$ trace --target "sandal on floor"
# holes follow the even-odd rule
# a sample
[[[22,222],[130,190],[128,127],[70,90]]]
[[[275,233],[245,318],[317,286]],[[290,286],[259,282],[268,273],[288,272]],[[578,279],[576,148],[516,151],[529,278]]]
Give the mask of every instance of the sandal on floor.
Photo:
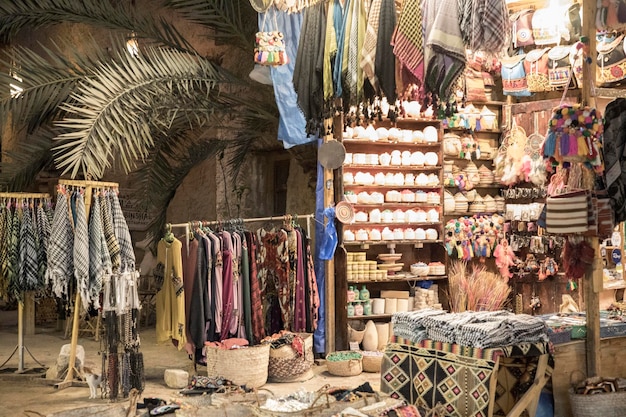
[[[153,416],[159,416],[168,414],[173,413],[178,409],[180,409],[180,406],[175,404],[171,404],[169,405],[165,405],[157,407],[154,409],[150,411],[150,415]]]

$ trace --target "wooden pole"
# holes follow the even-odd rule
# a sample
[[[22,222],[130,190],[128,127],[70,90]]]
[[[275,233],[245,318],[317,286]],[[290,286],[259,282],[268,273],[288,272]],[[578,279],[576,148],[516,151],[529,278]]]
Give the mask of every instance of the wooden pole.
[[[335,336],[336,332],[335,319],[335,269],[334,259],[324,261],[326,274],[325,281],[325,344],[326,354],[335,351]],[[324,208],[331,206],[334,202],[334,177],[333,170],[324,168],[323,174],[324,176]],[[333,119],[329,118],[324,120],[324,133],[323,142],[325,143],[333,139],[332,134]],[[329,220],[325,219],[325,224]]]
[[[586,360],[588,377],[599,375],[601,367],[600,354],[600,327],[599,294],[603,285],[603,264],[600,255],[599,237],[592,237],[588,241],[594,249],[595,255],[593,264],[587,271],[584,284],[586,319]],[[594,92],[591,84],[595,82],[596,62],[596,48],[595,27],[596,1],[582,1],[583,13],[583,34],[587,44],[587,61],[585,65],[587,70],[583,72],[582,105],[590,105],[594,98]]]

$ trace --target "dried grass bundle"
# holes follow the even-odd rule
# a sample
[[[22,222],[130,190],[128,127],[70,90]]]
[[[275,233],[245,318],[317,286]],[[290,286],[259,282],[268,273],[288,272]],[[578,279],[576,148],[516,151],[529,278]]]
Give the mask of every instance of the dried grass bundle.
[[[470,311],[490,311],[501,310],[506,302],[511,290],[509,286],[500,275],[487,271],[484,266],[473,266],[471,273],[468,273],[468,267],[466,261],[455,261],[451,263],[449,275],[448,297],[451,311],[455,312]]]

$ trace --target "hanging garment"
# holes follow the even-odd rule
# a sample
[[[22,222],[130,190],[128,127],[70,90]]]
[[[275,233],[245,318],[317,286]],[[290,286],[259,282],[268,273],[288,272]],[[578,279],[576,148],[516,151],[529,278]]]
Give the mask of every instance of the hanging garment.
[[[266,335],[264,327],[264,317],[262,297],[260,278],[258,271],[258,244],[257,235],[247,231],[245,234],[249,251],[250,279],[251,305],[251,315],[253,339],[255,344],[260,342]]]
[[[50,224],[48,215],[46,213],[46,209],[45,207],[50,203],[41,201],[37,204],[36,219],[36,224],[37,242],[38,274],[42,282],[43,287],[45,284],[45,276],[47,265],[47,255],[50,232]],[[2,221],[0,218],[0,225],[2,225]]]
[[[19,273],[18,268],[19,254],[19,250],[20,216],[19,211],[15,208],[11,217],[11,220],[9,232],[9,240],[7,244],[7,276],[9,292],[14,294],[19,292]]]
[[[109,190],[107,194],[110,204],[115,238],[118,242],[120,249],[120,272],[135,271],[135,262],[136,262],[129,229],[121,208],[117,193],[115,190]]]
[[[308,304],[307,315],[307,332],[313,332],[318,330],[319,318],[322,310],[321,305],[320,293],[317,280],[313,257],[311,253],[311,248],[309,238],[302,232],[305,237],[304,247],[306,255],[306,277],[308,286],[307,297]]]
[[[242,265],[242,235],[238,232],[233,233],[235,253],[234,268],[234,278],[236,281],[236,295],[235,299],[237,303],[234,308],[235,317],[237,324],[236,333],[238,338],[246,338],[246,333],[244,325],[243,312],[244,307],[243,304],[243,288]]]
[[[313,339],[315,353],[321,353],[326,352],[325,315],[325,286],[326,284],[324,279],[320,279],[317,287],[320,304],[319,314],[317,319],[318,325],[315,330]],[[324,169],[318,161],[317,165],[315,219],[318,224],[323,224],[325,207],[324,200],[325,181],[324,174]],[[315,227],[315,262],[314,264],[315,272],[314,276],[325,277],[326,272],[325,263],[319,256],[324,238],[324,228],[320,227]],[[318,138],[318,147],[322,142],[321,138]],[[334,338],[334,335],[329,336]]]
[[[378,31],[380,16],[380,11],[382,0],[373,0],[367,14],[367,26],[366,33],[361,54],[360,66],[363,71],[364,75],[369,81],[374,90],[378,92],[379,86],[375,71],[375,61],[377,49]]]
[[[74,270],[72,252],[68,249],[73,247],[73,239],[74,237],[70,220],[70,214],[68,202],[69,196],[64,187],[59,186],[58,190],[56,207],[51,227],[50,242],[48,253],[48,265],[46,273],[46,283],[51,283],[53,291],[58,298],[63,298],[63,296],[68,294],[68,286]]]
[[[247,235],[242,235],[241,279],[242,284],[243,321],[245,330],[245,337],[249,342],[250,344],[254,344],[251,303],[251,287],[250,262],[247,239]]]
[[[160,274],[163,284],[155,298],[157,322],[156,327],[157,342],[161,343],[171,339],[180,351],[186,343],[185,312],[185,300],[183,279],[182,254],[182,243],[175,237],[170,243],[163,239],[157,244],[157,266],[155,270],[155,276]]]
[[[626,161],[623,157],[626,151],[626,99],[618,98],[608,104],[605,111],[604,124],[603,144],[602,148],[603,158],[606,167],[605,172],[606,187],[611,200],[611,204],[614,214],[614,224],[618,224],[626,220]]]
[[[104,192],[99,195],[102,217],[102,223],[107,246],[111,262],[113,272],[116,273],[120,271],[121,261],[120,251],[121,251],[119,244],[115,235],[113,219],[111,213],[111,208],[110,201],[106,196]]]
[[[509,23],[509,17],[506,5],[505,0],[460,0],[458,3],[458,9],[459,25],[464,43],[469,48],[473,51],[483,51],[491,53],[499,53],[506,45]]]
[[[74,214],[75,218],[74,233],[73,258],[74,268],[74,276],[76,280],[77,288],[80,295],[83,308],[88,311],[90,302],[89,279],[89,239],[86,208],[85,205],[83,191],[74,193],[76,208]]]
[[[360,58],[365,36],[367,22],[364,5],[363,1],[349,1],[350,5],[348,12],[348,16],[349,22],[346,27],[350,29],[345,32],[346,39],[344,44],[347,49],[344,53],[344,63],[341,69],[345,68],[345,84],[347,87],[345,98],[350,105],[355,105],[361,102],[363,98],[363,86],[364,76],[363,71],[359,64]]]
[[[424,51],[425,73],[425,81],[426,93],[430,92],[443,101],[447,101],[451,96],[453,88],[464,70],[466,61],[464,44],[458,23],[458,9],[456,0],[424,0],[424,17],[425,27],[424,34],[425,46]]]
[[[284,230],[270,231],[259,229],[257,233],[259,243],[258,266],[258,272],[261,285],[261,292],[264,304],[265,327],[268,334],[273,334],[288,327],[289,319],[289,255],[287,241],[287,234]]]
[[[214,320],[213,333],[209,332],[209,341],[219,340],[219,334],[221,330],[223,321],[223,267],[222,244],[221,238],[212,233],[208,235],[212,242],[213,260],[213,268],[212,287],[212,300],[214,304]]]
[[[193,236],[198,243],[196,271],[190,306],[190,316],[187,323],[192,342],[196,349],[196,353],[203,348],[207,338],[207,332],[206,325],[211,318],[210,308],[208,296],[208,255],[210,248],[207,237],[200,231],[196,231]]]
[[[220,342],[230,337],[231,325],[234,305],[233,276],[233,251],[230,233],[224,231],[221,232],[222,250],[222,263],[223,267],[222,274],[223,289],[222,298],[223,305],[222,314],[222,325],[220,329]]]
[[[292,331],[297,332],[307,332],[307,312],[305,286],[306,288],[305,271],[307,268],[307,264],[305,256],[304,257],[302,236],[298,230],[296,230],[297,240],[295,283],[295,287],[291,298],[294,300],[293,315],[293,322],[291,328]]]
[[[182,262],[183,267],[184,287],[186,329],[187,331],[185,349],[189,355],[194,353],[196,347],[203,346],[194,344],[194,340],[199,340],[203,337],[196,335],[196,338],[193,337],[191,329],[192,322],[196,331],[200,324],[198,319],[201,312],[196,310],[191,310],[192,300],[198,294],[194,294],[194,288],[197,280],[198,264],[198,252],[199,244],[197,239],[187,235],[183,237]],[[204,322],[201,326],[203,333],[204,329]]]
[[[323,99],[323,81],[322,73],[324,66],[324,49],[319,46],[324,45],[325,33],[325,4],[321,2],[304,10],[296,61],[294,67],[293,80],[294,88],[297,94],[299,107],[302,111],[307,122],[316,121],[322,119]]]
[[[13,294],[22,300],[24,291],[34,291],[38,290],[42,287],[42,283],[39,279],[37,257],[37,253],[31,208],[28,203],[23,203],[21,208],[22,216],[19,235],[18,279],[18,292]]]
[[[397,97],[396,84],[396,61],[393,50],[390,46],[396,26],[396,12],[394,0],[383,0],[380,11],[375,63],[375,74],[380,84],[380,88],[387,99],[389,103],[395,103]]]
[[[5,298],[8,294],[8,281],[6,273],[6,264],[7,254],[6,250],[10,226],[8,226],[7,221],[8,216],[7,212],[9,209],[6,204],[0,204],[0,298]]]
[[[100,308],[99,295],[102,289],[103,280],[105,272],[103,261],[103,240],[102,238],[104,233],[102,227],[100,204],[99,200],[95,194],[91,204],[89,220],[89,298],[96,309]]]
[[[406,0],[403,3],[397,28],[392,40],[393,52],[402,66],[407,68],[415,77],[423,83],[424,79],[424,45],[422,9],[421,0]]]
[[[266,12],[272,15],[265,19],[264,14],[259,14],[259,26],[261,31],[277,30],[283,33],[287,57],[291,57],[287,65],[273,66],[269,68],[279,113],[278,140],[282,141],[285,149],[310,142],[306,132],[306,120],[302,111],[298,106],[298,97],[294,88],[293,76],[299,47],[298,43],[301,35],[302,17],[301,13],[290,14],[278,11],[273,6]],[[262,20],[266,21],[266,27],[262,27]],[[272,26],[275,19],[277,27]]]

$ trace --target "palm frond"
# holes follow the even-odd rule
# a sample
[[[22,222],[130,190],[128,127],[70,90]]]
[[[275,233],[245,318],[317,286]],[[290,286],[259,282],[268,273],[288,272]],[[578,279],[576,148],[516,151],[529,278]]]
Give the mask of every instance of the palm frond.
[[[81,173],[100,179],[116,155],[120,158],[122,167],[128,172],[132,170],[136,160],[147,157],[149,148],[154,145],[152,131],[155,115],[161,117],[160,110],[175,114],[181,105],[184,111],[191,113],[199,120],[208,118],[217,110],[223,110],[231,100],[228,94],[218,91],[217,84],[225,81],[211,62],[191,54],[157,48],[147,48],[140,58],[134,58],[126,54],[119,54],[115,62],[103,63],[94,69],[94,78],[88,78],[80,83],[77,91],[72,94],[73,103],[62,104],[62,109],[69,114],[55,125],[65,130],[56,139],[60,142],[55,148],[55,161],[58,168],[74,177]]]
[[[17,144],[16,148],[9,151],[3,152],[3,161],[0,165],[0,187],[4,190],[12,192],[17,191],[23,191],[33,184],[41,171],[52,164],[52,156],[51,149],[53,145],[54,132],[47,130],[40,130],[38,134],[30,137],[28,141],[23,141]]]
[[[60,104],[66,102],[80,80],[86,77],[92,76],[92,68],[99,63],[109,59],[105,51],[97,46],[96,42],[91,38],[86,38],[85,43],[88,47],[89,53],[70,52],[66,56],[61,52],[62,48],[67,47],[67,41],[62,41],[60,46],[54,45],[54,50],[41,45],[42,54],[38,53],[31,49],[19,46],[5,50],[0,55],[0,66],[11,69],[6,71],[0,71],[0,85],[7,86],[0,94],[0,115],[4,120],[7,115],[11,114],[13,125],[18,126],[26,124],[29,133],[33,132],[39,127],[47,123],[61,115]]]
[[[254,34],[258,29],[257,14],[251,6],[248,0],[166,0],[165,5],[178,10],[184,18],[202,25],[213,31],[207,35],[217,41],[232,45],[249,52],[253,45]]]
[[[0,2],[0,41],[7,43],[18,33],[22,30],[29,30],[61,23],[79,23],[116,30],[135,31],[139,37],[152,39],[166,46],[183,51],[193,51],[193,48],[176,27],[162,18],[156,18],[152,16],[152,11],[141,8],[135,9],[125,3],[114,5],[108,0],[13,0]],[[150,15],[141,16],[144,11]]]

